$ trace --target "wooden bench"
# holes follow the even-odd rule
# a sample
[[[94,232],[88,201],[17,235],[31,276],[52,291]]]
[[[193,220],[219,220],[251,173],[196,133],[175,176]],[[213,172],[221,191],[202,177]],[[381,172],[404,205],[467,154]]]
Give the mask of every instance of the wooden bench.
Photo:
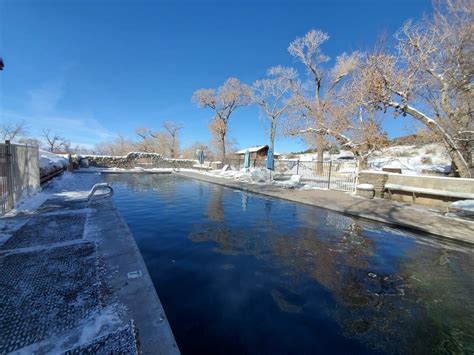
[[[392,191],[400,191],[412,193],[413,203],[417,202],[416,201],[417,194],[421,194],[438,196],[451,198],[462,199],[474,199],[474,193],[469,193],[461,192],[447,191],[435,189],[424,188],[405,185],[392,184],[388,183],[389,184],[385,184],[385,190],[387,190],[389,194],[389,198],[392,199]]]

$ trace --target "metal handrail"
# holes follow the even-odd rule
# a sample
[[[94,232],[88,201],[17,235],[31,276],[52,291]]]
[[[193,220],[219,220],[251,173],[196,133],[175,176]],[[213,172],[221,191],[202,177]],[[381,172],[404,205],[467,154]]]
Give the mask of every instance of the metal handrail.
[[[108,190],[108,192],[106,193],[101,194],[95,197],[105,198],[109,198],[113,196],[114,192],[113,188],[107,183],[98,183],[93,186],[88,195],[87,200],[89,202],[91,202],[92,198],[93,198],[95,193],[100,190]]]

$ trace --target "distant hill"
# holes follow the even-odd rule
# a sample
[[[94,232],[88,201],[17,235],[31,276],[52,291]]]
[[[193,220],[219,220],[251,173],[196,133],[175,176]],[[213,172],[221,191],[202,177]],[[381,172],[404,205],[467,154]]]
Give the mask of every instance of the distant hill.
[[[390,146],[411,145],[421,145],[430,143],[434,143],[432,139],[429,139],[425,136],[423,136],[415,134],[409,134],[411,135],[402,136],[394,138],[388,142]]]
[[[428,144],[435,143],[434,139],[431,139],[425,135],[413,134],[397,137],[389,140],[389,147],[398,146],[411,145],[422,146]],[[332,151],[332,154],[337,154],[342,149],[336,144],[332,144],[324,149],[327,151]],[[291,152],[291,154],[314,154],[318,151],[315,147],[297,152]]]

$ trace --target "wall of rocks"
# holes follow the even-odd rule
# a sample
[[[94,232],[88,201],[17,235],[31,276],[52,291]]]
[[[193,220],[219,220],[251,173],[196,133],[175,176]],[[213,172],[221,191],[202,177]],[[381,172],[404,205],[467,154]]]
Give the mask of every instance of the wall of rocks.
[[[370,184],[374,186],[375,197],[384,198],[384,193],[385,185],[388,179],[388,173],[383,172],[371,171],[359,171],[358,184]]]
[[[80,166],[86,164],[91,167],[110,168],[116,168],[131,169],[136,167],[149,168],[193,168],[193,165],[197,164],[197,160],[185,159],[171,159],[165,158],[159,154],[155,153],[132,152],[124,156],[85,155],[79,156],[77,162]]]

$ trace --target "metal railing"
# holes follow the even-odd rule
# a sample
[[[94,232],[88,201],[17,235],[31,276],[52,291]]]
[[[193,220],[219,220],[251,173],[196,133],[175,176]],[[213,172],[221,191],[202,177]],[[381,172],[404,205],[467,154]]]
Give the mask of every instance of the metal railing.
[[[281,160],[275,160],[275,172],[282,175],[298,175],[302,176],[302,179],[307,181],[316,187],[354,192],[355,188],[357,176],[357,161],[341,161],[335,160],[319,162],[317,161]]]
[[[18,201],[25,197],[29,196],[40,187],[39,154],[37,147],[31,146],[12,144],[8,141],[4,143],[0,143],[0,215],[4,214],[13,208]]]
[[[347,191],[352,192],[355,190],[358,169],[356,161],[342,161],[337,160],[325,161],[301,161],[297,159],[274,159],[274,171],[276,177],[281,177],[295,175],[300,175],[302,179],[308,182],[313,186],[323,188]],[[243,169],[244,159],[226,159],[226,164],[228,164],[230,169],[235,170]],[[254,159],[250,161],[250,167],[266,167],[266,159]]]

